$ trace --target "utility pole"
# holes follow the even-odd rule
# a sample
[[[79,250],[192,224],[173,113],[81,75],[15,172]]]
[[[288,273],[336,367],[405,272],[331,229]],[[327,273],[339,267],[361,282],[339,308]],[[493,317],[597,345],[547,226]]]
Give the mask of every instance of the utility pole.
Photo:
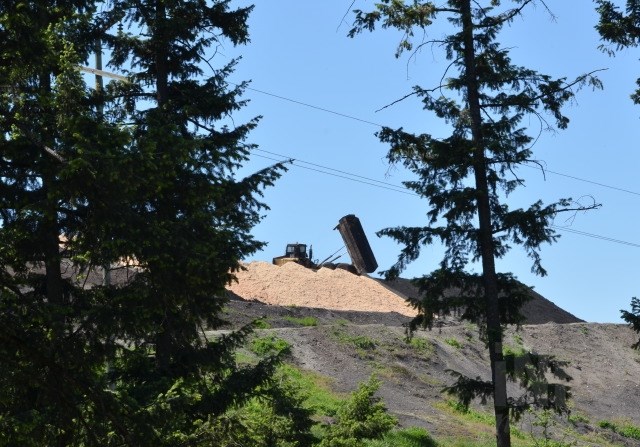
[[[96,39],[95,54],[95,89],[99,96],[103,94],[104,85],[102,73],[102,54],[101,39]],[[103,282],[105,287],[109,287],[111,284],[111,280],[110,261],[105,263],[103,267],[104,280]],[[99,98],[97,109],[98,117],[101,121],[103,119],[104,109],[102,98]]]

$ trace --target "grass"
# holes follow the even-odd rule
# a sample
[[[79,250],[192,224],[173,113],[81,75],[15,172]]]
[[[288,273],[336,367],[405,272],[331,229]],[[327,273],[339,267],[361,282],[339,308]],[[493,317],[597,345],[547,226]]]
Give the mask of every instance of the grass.
[[[435,404],[434,406],[447,416],[447,425],[442,430],[448,434],[436,438],[436,446],[441,447],[495,447],[495,423],[493,413],[472,408],[466,411],[453,400],[449,399]],[[531,433],[525,432],[512,423],[511,428],[512,447],[565,447],[583,445],[597,445],[601,447],[613,447],[619,444],[612,444],[600,434],[593,432],[582,434],[568,427],[565,431],[565,439],[561,440],[546,439],[539,436],[533,437]]]
[[[256,329],[269,329],[273,326],[268,322],[266,318],[262,318],[257,320],[256,319],[253,323],[253,324]]]
[[[512,346],[507,345],[503,346],[503,356],[512,355],[517,358],[523,356],[528,353],[527,352],[522,346],[513,347],[513,346]]]
[[[514,342],[519,346],[523,346],[523,340],[521,335],[519,334],[514,334],[513,337]]]
[[[493,412],[472,408],[464,412],[452,399],[435,404],[440,413],[446,415],[439,432],[444,434],[434,438],[426,430],[416,427],[392,431],[381,439],[362,442],[363,447],[491,447],[495,445]],[[335,416],[337,410],[347,395],[332,391],[332,379],[285,363],[278,368],[282,375],[293,382],[305,395],[304,406],[313,412],[316,423],[311,431],[319,440],[326,430],[325,424],[328,418]],[[606,438],[606,431],[594,432],[580,434],[569,425],[566,432],[572,443],[535,438],[512,425],[511,430],[513,447],[564,447],[570,445],[594,445],[614,447]],[[259,356],[291,351],[291,345],[286,341],[274,335],[253,338],[243,353],[237,352],[239,362],[246,362]],[[388,345],[368,336],[355,333],[344,325],[338,324],[330,329],[333,336],[341,343],[351,345],[360,353],[364,352],[368,355],[377,348],[381,354]],[[398,339],[390,345],[398,350],[400,356],[417,351],[429,355],[434,352],[435,345],[429,339],[414,337],[408,341],[402,342]],[[609,430],[631,439],[640,440],[640,428],[625,420],[600,421],[599,426],[604,430]],[[389,364],[382,375],[392,380],[420,380],[416,375],[400,364]],[[506,346],[504,351],[516,354],[523,351],[522,339],[516,335],[511,342],[516,346]],[[456,349],[461,349],[464,345],[454,337],[443,341]],[[569,423],[589,422],[586,417],[574,413],[569,419]],[[295,319],[297,324],[303,325],[302,319]]]
[[[389,364],[385,363],[377,362],[373,365],[378,375],[397,383],[401,383],[409,380],[413,381],[419,379],[414,373],[404,366],[400,364],[394,363]]]
[[[452,400],[446,400],[446,407],[452,412],[463,416],[467,420],[475,422],[479,422],[486,425],[493,426],[495,422],[494,415],[490,413],[486,412],[481,412],[472,408],[464,409],[459,403]]]
[[[574,425],[578,424],[579,423],[583,423],[587,424],[591,421],[585,416],[579,413],[572,413],[568,418],[569,422]]]
[[[280,370],[286,378],[292,382],[306,393],[305,407],[312,410],[318,416],[334,416],[340,404],[347,396],[346,394],[336,393],[331,390],[332,379],[331,379],[309,370],[303,370],[292,365],[286,363],[280,366]]]
[[[463,439],[451,439],[445,440],[436,445],[446,447],[495,447],[496,443],[495,438],[491,437],[490,439],[473,440]]]
[[[461,349],[462,348],[462,344],[457,339],[453,338],[447,338],[443,341],[447,344],[457,349]]]
[[[298,325],[305,327],[313,327],[318,325],[318,319],[315,317],[310,316],[302,317],[295,317],[288,316],[284,317],[285,320]]]
[[[429,357],[433,354],[434,350],[433,344],[427,339],[421,338],[414,336],[408,342],[409,346],[424,356]]]
[[[376,349],[378,345],[377,341],[367,336],[361,335],[352,335],[346,332],[342,327],[339,327],[334,329],[332,333],[336,340],[342,344],[351,345],[355,347],[359,356],[362,357],[367,357],[367,351],[372,351]]]
[[[254,338],[251,342],[250,346],[250,350],[257,355],[264,356],[271,354],[276,354],[278,353],[287,354],[291,352],[291,344],[286,341],[271,334],[263,337]]]
[[[635,425],[628,421],[611,421],[603,420],[597,423],[600,428],[608,429],[620,435],[631,439],[640,440],[640,427]]]
[[[449,415],[453,425],[458,431],[452,430],[453,436],[445,438],[449,443],[442,444],[448,446],[485,446],[485,435],[491,446],[495,444],[494,432],[495,420],[493,413],[486,411],[482,411],[471,408],[465,409],[457,402],[451,399],[446,400],[435,404],[435,407]],[[512,425],[511,428],[511,436],[515,446],[530,446],[525,441],[527,437],[524,432]],[[482,437],[481,443],[468,443],[465,439],[472,436],[473,438]]]
[[[363,447],[438,447],[439,444],[435,441],[425,429],[412,427],[401,430],[394,430],[388,433],[380,440],[370,440],[363,443]]]

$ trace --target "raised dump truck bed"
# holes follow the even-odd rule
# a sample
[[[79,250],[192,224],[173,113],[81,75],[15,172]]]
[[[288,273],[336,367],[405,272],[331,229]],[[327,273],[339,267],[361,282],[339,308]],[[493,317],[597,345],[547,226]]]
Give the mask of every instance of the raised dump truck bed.
[[[377,269],[378,265],[360,222],[355,215],[351,214],[341,218],[337,227],[345,243],[349,255],[353,264],[360,274],[365,273],[372,273]]]

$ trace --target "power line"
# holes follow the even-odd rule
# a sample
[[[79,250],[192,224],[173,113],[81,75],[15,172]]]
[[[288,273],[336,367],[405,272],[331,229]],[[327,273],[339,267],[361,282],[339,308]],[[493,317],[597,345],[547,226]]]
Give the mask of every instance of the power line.
[[[244,87],[249,90],[296,104],[342,117],[364,123],[376,126],[381,128],[386,127],[381,124],[366,120],[350,115],[326,108],[317,106],[283,96],[250,87]],[[553,171],[536,166],[532,166],[524,164],[524,166],[534,169],[539,169],[544,172],[560,176],[610,189],[638,196],[640,196],[640,192],[637,192],[623,188],[617,187],[571,175]],[[239,84],[231,83],[235,85]]]
[[[317,106],[282,96],[250,87],[244,87],[248,90],[254,91],[265,95],[273,97],[296,104],[328,113],[353,120],[368,124],[379,127],[384,127],[383,125],[346,114],[325,108]],[[235,85],[239,85],[237,84],[233,83]]]
[[[534,169],[540,170],[544,173],[550,173],[555,175],[564,177],[579,181],[596,185],[602,187],[634,195],[640,196],[640,193],[626,189],[613,186],[578,177],[567,174],[552,171],[542,167],[538,166],[525,165],[524,166]]]
[[[277,153],[257,148],[255,150],[269,154],[289,159],[312,166],[336,172],[369,181],[396,188],[403,189],[407,189],[403,186],[390,183],[348,172],[329,167],[314,163],[305,161],[300,159]]]
[[[329,175],[360,183],[367,185],[391,190],[392,191],[417,196],[419,195],[411,192],[405,187],[390,184],[383,182],[379,182],[385,184],[392,185],[393,188],[388,187],[378,184],[363,181],[352,177],[364,178],[376,182],[380,181],[359,176],[345,171],[336,170],[325,166],[309,163],[309,164],[348,175],[349,176],[340,175],[325,171],[296,164],[293,166]],[[595,234],[556,225],[551,225],[551,227],[557,230],[580,235],[609,242],[633,247],[640,248],[640,244]],[[279,162],[291,160],[292,164],[297,161],[289,157],[271,152],[265,151],[261,151],[285,158],[279,159],[258,154],[253,154],[259,157]],[[402,190],[396,188],[404,188]]]
[[[285,162],[289,161],[294,166],[316,172],[344,179],[379,188],[386,189],[391,191],[409,195],[418,196],[418,195],[406,189],[407,188],[401,189],[402,187],[396,186],[390,187],[357,179],[358,176],[354,175],[351,177],[344,175],[337,174],[306,166],[295,164],[295,160],[288,158],[282,159],[278,159],[258,154],[254,154],[255,156],[278,162]]]
[[[616,243],[629,246],[640,248],[640,244],[630,242],[612,238],[604,236],[586,232],[577,230],[571,228],[556,226],[555,224],[550,226],[558,230],[576,234],[593,238],[603,240],[609,242]]]
[[[363,177],[344,171],[342,171],[320,165],[314,165],[327,169],[346,174],[349,176],[335,174],[322,170],[296,164],[293,165],[297,167],[337,177],[371,186],[387,189],[396,192],[417,196],[419,194],[412,193],[405,187],[389,184],[395,187],[392,188],[377,184],[363,181],[352,177],[358,177],[368,179],[367,177]],[[551,225],[551,227],[557,230],[580,235],[609,242],[633,247],[640,248],[640,244],[613,238],[607,236],[599,235],[556,225]],[[258,154],[253,154],[256,156],[278,162],[291,160],[292,164],[297,160],[292,159],[283,155],[266,151],[262,151],[284,158],[278,159]],[[369,179],[378,183],[379,181],[373,179]],[[387,184],[384,181],[379,183]],[[396,189],[403,188],[404,190]]]

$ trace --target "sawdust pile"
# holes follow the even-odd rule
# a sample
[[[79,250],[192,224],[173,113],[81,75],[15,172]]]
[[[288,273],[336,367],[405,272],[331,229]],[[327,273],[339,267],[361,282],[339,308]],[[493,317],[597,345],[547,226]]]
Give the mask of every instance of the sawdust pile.
[[[252,262],[243,266],[247,269],[236,274],[238,282],[226,287],[232,292],[246,300],[256,300],[270,305],[310,307],[337,310],[376,312],[395,312],[408,316],[416,316],[416,311],[409,307],[404,299],[375,280],[364,276],[358,276],[341,269],[332,270],[325,268],[314,271],[292,262],[279,266],[264,262]]]

